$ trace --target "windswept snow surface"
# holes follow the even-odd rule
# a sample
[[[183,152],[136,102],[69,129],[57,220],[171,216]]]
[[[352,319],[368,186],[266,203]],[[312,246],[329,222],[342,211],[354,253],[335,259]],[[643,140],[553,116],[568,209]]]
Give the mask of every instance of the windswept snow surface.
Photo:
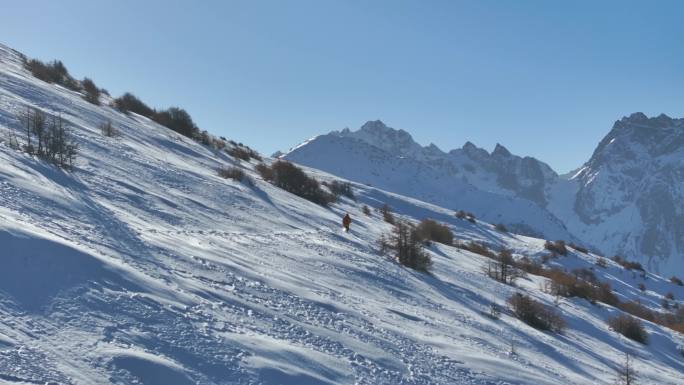
[[[684,341],[679,334],[646,321],[650,342],[645,347],[609,331],[604,319],[620,311],[575,299],[561,299],[558,308],[569,325],[563,335],[538,331],[522,323],[505,310],[505,300],[520,290],[552,306],[555,299],[539,290],[543,279],[531,276],[512,287],[494,282],[482,273],[485,258],[449,246],[435,245],[428,250],[435,262],[432,275],[414,272],[377,253],[376,240],[391,227],[376,213],[366,217],[360,210],[363,203],[376,208],[387,201],[401,217],[414,220],[429,216],[449,224],[460,240],[483,240],[495,248],[509,247],[519,256],[539,257],[543,252],[543,240],[496,232],[488,223],[459,221],[450,210],[354,183],[358,202],[345,199],[326,208],[304,201],[259,179],[248,163],[239,164],[225,154],[211,150],[137,115],[125,116],[108,107],[90,106],[77,93],[34,79],[23,70],[16,53],[0,45],[0,361],[0,384],[609,384],[626,351],[632,353],[643,383],[682,384],[684,359],[677,349]],[[81,151],[73,171],[65,171],[6,146],[7,129],[19,127],[13,115],[28,105],[63,116],[72,126]],[[645,294],[634,288],[643,279],[610,262],[607,269],[595,269],[600,279],[609,281],[622,297],[638,298],[655,309],[667,290],[684,299],[684,289],[648,274]],[[218,178],[216,167],[234,164],[242,166],[254,181],[253,185]],[[593,265],[597,256],[576,253],[549,262],[569,268]],[[119,138],[102,137],[97,127],[108,118],[122,132]],[[354,220],[351,233],[342,233],[340,219],[348,211]],[[487,316],[492,302],[504,309],[499,320]],[[322,181],[334,176],[307,168]]]

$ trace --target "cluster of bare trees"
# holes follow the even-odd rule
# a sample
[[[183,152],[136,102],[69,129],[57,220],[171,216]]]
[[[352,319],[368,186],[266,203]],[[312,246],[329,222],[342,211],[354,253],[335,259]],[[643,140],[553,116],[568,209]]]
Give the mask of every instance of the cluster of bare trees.
[[[71,136],[71,131],[65,120],[59,115],[48,115],[39,109],[26,106],[26,110],[21,111],[17,115],[21,128],[18,133],[11,128],[9,132],[9,142],[10,146],[17,149],[21,149],[30,154],[35,155],[48,160],[63,168],[71,168],[76,157],[78,148]],[[19,142],[23,139],[23,145]]]
[[[497,254],[491,254],[484,269],[486,274],[491,278],[503,283],[513,285],[517,279],[525,276],[524,272],[516,266],[516,263],[510,250],[503,249]]]
[[[424,249],[424,241],[415,227],[411,223],[400,220],[395,223],[392,232],[388,235],[382,235],[379,241],[381,254],[392,254],[400,264],[418,271],[428,272],[433,263],[430,256]]]

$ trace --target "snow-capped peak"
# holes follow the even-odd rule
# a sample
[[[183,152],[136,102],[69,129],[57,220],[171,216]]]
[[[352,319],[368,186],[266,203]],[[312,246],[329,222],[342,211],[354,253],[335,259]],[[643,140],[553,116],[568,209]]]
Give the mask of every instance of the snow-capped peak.
[[[413,156],[423,151],[423,147],[413,140],[412,136],[406,131],[389,127],[380,120],[367,121],[359,130],[353,131],[346,129],[339,132],[338,135],[354,138],[365,142],[371,145],[382,149],[398,156]]]
[[[681,160],[684,156],[684,119],[674,119],[664,114],[653,117],[649,117],[639,111],[615,122],[613,128],[601,141],[590,158],[576,175],[580,187],[576,197],[575,211],[585,226],[591,226],[590,237],[596,237],[595,244],[603,243],[605,252],[625,255],[631,258],[640,258],[653,269],[682,266],[681,252],[684,248],[684,210],[681,203],[684,199],[682,179],[684,169]]]

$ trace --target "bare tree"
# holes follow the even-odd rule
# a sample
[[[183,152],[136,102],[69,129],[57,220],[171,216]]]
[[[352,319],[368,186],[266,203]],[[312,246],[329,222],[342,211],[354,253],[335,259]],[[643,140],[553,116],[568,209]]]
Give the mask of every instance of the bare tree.
[[[100,98],[100,90],[90,78],[85,77],[81,83],[85,92],[84,99],[90,103],[96,105],[100,105],[99,96]]]
[[[57,158],[54,159],[59,166],[63,168],[71,168],[77,154],[78,145],[72,140],[70,128],[65,123],[64,119],[59,114],[56,118],[56,138]]]
[[[40,157],[44,155],[44,150],[46,126],[46,117],[45,113],[38,109],[34,108],[31,115],[32,131],[36,136],[38,146],[37,149],[37,153]]]
[[[617,370],[617,377],[615,383],[617,385],[633,385],[637,384],[637,374],[634,368],[631,355],[628,353],[625,354],[625,359],[622,364]]]
[[[31,139],[32,135],[31,130],[32,124],[32,115],[30,107],[26,105],[26,111],[22,111],[17,114],[17,118],[20,122],[23,129],[26,134],[26,142],[25,151],[29,153],[33,153],[33,147],[31,143]]]
[[[68,168],[72,167],[78,151],[78,145],[73,141],[70,129],[61,115],[48,117],[45,113],[40,110],[35,108],[27,107],[26,111],[17,114],[17,118],[26,134],[26,140],[25,151],[51,161],[60,167],[64,168]],[[19,144],[16,137],[10,130],[10,146],[19,148]],[[36,138],[38,147],[34,149],[33,142],[34,134]]]
[[[107,120],[107,121],[101,124],[100,127],[101,131],[103,135],[109,137],[113,137],[118,136],[118,131],[113,125],[111,120]]]
[[[386,202],[379,210],[383,217],[384,221],[388,223],[392,224],[396,223],[390,207]]]
[[[392,233],[388,236],[383,235],[380,240],[381,253],[392,252],[399,263],[407,267],[420,271],[427,272],[433,264],[429,254],[424,251],[422,239],[413,225],[403,221],[398,221],[395,225]]]
[[[10,148],[15,149],[19,149],[19,142],[13,127],[10,125],[8,128],[8,143]]]
[[[516,267],[512,254],[509,250],[503,248],[497,255],[493,256],[491,260],[487,261],[487,265],[485,267],[485,271],[488,276],[500,282],[513,285],[515,280],[523,276],[524,272]]]

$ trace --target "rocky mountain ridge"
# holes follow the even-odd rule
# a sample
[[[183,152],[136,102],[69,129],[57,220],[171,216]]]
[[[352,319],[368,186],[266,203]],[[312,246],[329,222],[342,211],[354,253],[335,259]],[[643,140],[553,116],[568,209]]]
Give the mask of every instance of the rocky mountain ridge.
[[[548,217],[566,231],[565,237],[579,239],[582,243],[608,254],[618,254],[641,261],[655,270],[684,268],[684,260],[680,252],[684,247],[684,201],[682,179],[684,172],[684,119],[673,119],[663,114],[650,118],[642,113],[635,113],[617,121],[613,128],[599,144],[590,159],[572,175],[561,176],[545,163],[532,157],[523,157],[513,154],[501,144],[497,144],[491,153],[468,141],[460,148],[444,152],[435,145],[420,146],[406,130],[395,130],[379,120],[369,121],[355,132],[347,128],[314,138],[284,154],[283,158],[338,174],[363,183],[376,184],[400,193],[473,211],[490,221],[499,221],[513,225],[524,221],[527,233],[551,237],[547,221],[529,220],[530,211],[536,217]],[[534,203],[535,209],[493,213],[503,204],[492,201],[509,202],[513,200],[522,200]],[[481,195],[486,203],[476,204],[477,198],[465,199],[456,186]],[[331,153],[354,161],[335,165],[328,161]],[[396,174],[406,186],[389,181],[388,173]],[[409,177],[408,169],[423,171],[414,180]],[[384,159],[384,169],[372,164],[379,157]],[[376,170],[370,175],[360,171],[370,167]],[[439,182],[449,186],[436,186]],[[557,231],[553,235],[565,235]]]

